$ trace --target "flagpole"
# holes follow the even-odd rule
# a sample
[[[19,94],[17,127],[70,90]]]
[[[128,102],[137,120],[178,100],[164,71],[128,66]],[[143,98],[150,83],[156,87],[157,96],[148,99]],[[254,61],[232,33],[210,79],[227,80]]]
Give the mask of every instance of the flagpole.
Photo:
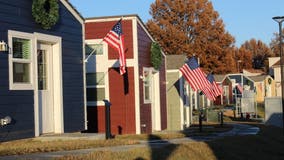
[[[84,61],[86,63],[87,63],[89,58],[92,56],[95,51],[95,49],[93,49],[93,50]],[[100,43],[97,44],[103,44],[101,43],[105,40],[102,39]],[[123,16],[119,19],[122,20],[123,20]]]
[[[87,63],[89,58],[94,54],[96,50],[94,48],[92,51],[84,61],[86,63]],[[102,44],[103,40],[103,38],[100,42],[101,43],[97,43],[99,44],[97,45]]]

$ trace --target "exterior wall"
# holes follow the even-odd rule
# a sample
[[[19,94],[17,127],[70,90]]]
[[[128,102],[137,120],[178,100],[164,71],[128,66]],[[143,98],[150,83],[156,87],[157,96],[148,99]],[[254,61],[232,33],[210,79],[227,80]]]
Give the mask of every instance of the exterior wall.
[[[277,96],[276,93],[276,84],[274,80],[270,77],[267,77],[265,80],[264,85],[265,83],[264,87],[265,85],[265,92],[266,90],[265,94],[265,97],[272,97]]]
[[[165,58],[163,58],[163,62],[160,68],[160,72],[159,70],[160,76],[160,99],[161,115],[161,130],[163,130],[167,128],[167,118],[168,120],[167,115],[167,91],[166,87],[167,89],[166,82],[167,82],[166,77],[166,67]]]
[[[163,57],[161,66],[160,67],[159,71],[155,74],[159,73],[159,85],[151,87],[158,88],[160,93],[159,102],[156,102],[159,100],[155,99],[152,99],[152,104],[145,104],[144,102],[143,81],[139,81],[140,91],[140,110],[141,128],[141,132],[144,133],[150,133],[154,130],[156,130],[152,128],[153,121],[156,120],[160,121],[160,126],[159,130],[163,130],[167,128],[167,115],[166,94],[166,70],[165,57]],[[152,41],[139,22],[137,26],[138,42],[138,57],[139,71],[139,75],[143,75],[143,67],[147,67],[151,68],[152,67],[150,55],[150,50]],[[152,115],[153,101],[157,101],[153,103],[159,103],[160,107],[160,113],[155,115],[153,118]],[[160,118],[155,116],[160,115]],[[154,106],[157,107],[159,106]]]
[[[108,45],[108,54],[103,56],[107,57],[105,62],[100,62],[105,64],[97,67],[107,67],[108,75],[108,82],[106,82],[107,87],[109,95],[108,95],[111,105],[111,133],[114,134],[136,134],[135,106],[134,71],[134,67],[132,63],[127,63],[132,60],[133,60],[134,56],[133,41],[133,35],[132,20],[127,19],[123,19],[122,23],[125,45],[127,64],[127,74],[122,77],[119,73],[119,68],[114,64],[118,57],[118,52],[114,49]],[[115,24],[119,19],[114,19],[112,20],[101,20],[89,22],[85,22],[85,28],[86,32],[85,39],[88,40],[103,39],[110,30]],[[105,107],[100,104],[96,106],[88,106],[88,131],[91,132],[105,133]],[[98,64],[99,62],[95,62],[91,64]]]
[[[280,67],[275,67],[273,68],[274,70],[274,78],[276,85],[275,84],[276,88],[275,91],[276,89],[276,96],[281,96],[282,95],[281,90],[281,71]]]
[[[139,68],[139,75],[143,75],[143,67],[152,67],[150,60],[150,49],[152,40],[151,40],[140,25],[137,26],[138,42],[138,63],[140,67]],[[140,103],[140,111],[141,129],[141,133],[151,133],[152,131],[152,121],[151,114],[152,116],[151,104],[149,103],[144,104],[143,85],[143,81],[141,80],[139,81]]]
[[[109,74],[110,97],[111,107],[111,129],[112,133],[117,134],[135,134],[135,102],[134,81],[134,71],[133,67],[128,67],[127,69],[128,73],[129,74],[125,75],[125,79],[115,70],[117,69],[110,69],[108,74]]]
[[[256,101],[260,103],[260,102],[264,102],[264,96],[265,92],[264,83],[262,82],[256,82],[254,83],[256,90]]]
[[[109,90],[110,88],[110,100],[111,106],[110,112],[111,134],[135,134],[135,107],[134,76],[133,71],[134,73],[133,67],[128,67],[127,83],[125,83],[123,78],[121,78],[122,76],[118,73],[116,69],[109,69],[109,84],[117,84],[115,85],[110,85]],[[88,106],[88,131],[92,132],[105,133],[105,106]],[[127,89],[129,93],[125,94],[125,92]]]
[[[110,30],[115,24],[118,20],[115,20],[111,21],[107,21],[99,22],[101,21],[95,22],[89,22],[85,23],[85,38],[86,40],[95,39],[103,39]],[[123,20],[122,23],[124,37],[125,45],[125,50],[126,50],[125,54],[127,59],[133,59],[133,47],[132,20]],[[109,60],[116,60],[118,57],[118,52],[110,47],[109,45],[108,47],[108,56]]]
[[[12,30],[29,33],[33,33],[35,32],[62,37],[62,61],[63,93],[64,131],[67,132],[79,131],[84,129],[84,85],[83,76],[84,76],[82,63],[83,53],[82,41],[83,43],[82,25],[65,7],[60,1],[60,18],[57,24],[50,30],[43,30],[34,20],[31,13],[32,1],[28,0],[14,0],[12,1],[0,1],[0,12],[1,16],[0,21],[1,26],[0,29],[0,38],[6,42],[8,41],[8,30]],[[14,124],[0,128],[0,141],[7,140],[31,137],[35,137],[34,100],[34,90],[9,90],[9,81],[8,54],[1,53],[0,56],[0,81],[1,85],[0,100],[0,118],[8,115],[12,117]]]
[[[170,130],[181,130],[181,112],[182,112],[180,108],[181,108],[180,106],[184,104],[181,104],[181,99],[179,91],[180,89],[179,72],[167,72],[167,114],[167,118],[168,122],[167,129]]]
[[[163,58],[163,63],[159,71],[155,71],[152,67],[150,60],[150,49],[152,40],[143,27],[141,26],[142,24],[137,16],[125,16],[122,21],[123,32],[125,40],[125,47],[126,53],[128,74],[127,77],[122,77],[118,72],[118,64],[116,62],[118,55],[117,51],[108,46],[108,53],[106,62],[103,63],[109,68],[108,75],[109,79],[107,84],[109,89],[109,98],[111,105],[111,127],[113,135],[114,134],[151,133],[153,130],[152,125],[156,124],[155,128],[166,129],[167,124],[166,105],[166,86],[165,65],[165,61]],[[152,110],[153,106],[152,103],[144,103],[143,81],[139,76],[143,75],[143,68],[151,69],[154,79],[153,81],[157,80],[161,83],[156,84],[155,88],[159,89],[159,93],[155,93],[160,97],[153,100],[159,104],[159,116],[154,117],[159,120],[161,124],[157,124],[152,118],[153,114]],[[109,17],[103,18],[87,19],[85,24],[86,36],[86,40],[103,39],[108,32],[119,19],[119,17]],[[104,132],[105,128],[104,111],[104,107],[102,106],[93,107],[89,106],[88,109],[88,120],[93,120],[89,124],[94,127],[93,131]],[[123,82],[127,79],[128,81],[128,93],[124,94]],[[97,115],[97,117],[92,117],[92,115]],[[98,124],[96,126],[93,121]]]

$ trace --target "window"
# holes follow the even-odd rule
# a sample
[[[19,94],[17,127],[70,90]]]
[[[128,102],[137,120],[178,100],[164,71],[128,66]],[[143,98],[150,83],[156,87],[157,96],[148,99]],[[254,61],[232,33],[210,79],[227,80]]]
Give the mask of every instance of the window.
[[[86,44],[85,47],[85,51],[86,55],[89,55],[93,52],[94,55],[103,55],[103,44]]]
[[[183,102],[185,106],[189,106],[189,93],[190,95],[189,91],[190,92],[188,83],[186,81],[183,77],[181,80],[181,82],[183,85]]]
[[[28,90],[33,89],[32,82],[32,43],[32,35],[26,33],[9,31],[8,33],[9,37],[9,45],[11,48],[9,58],[9,77],[10,89],[24,90]]]
[[[87,92],[87,101],[92,103],[96,103],[105,99],[105,77],[103,72],[99,72],[95,73],[88,73],[86,74]]]
[[[149,70],[147,71],[144,70],[143,75],[144,79],[143,81],[144,97],[144,103],[151,103],[151,85],[150,72]]]

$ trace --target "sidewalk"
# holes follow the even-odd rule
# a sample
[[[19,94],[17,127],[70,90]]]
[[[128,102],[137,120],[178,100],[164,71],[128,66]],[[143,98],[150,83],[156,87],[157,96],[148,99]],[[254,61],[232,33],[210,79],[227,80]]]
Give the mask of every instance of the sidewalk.
[[[197,136],[181,138],[176,139],[164,140],[162,140],[140,141],[140,144],[130,145],[125,145],[109,147],[101,147],[97,148],[85,149],[66,151],[51,152],[43,153],[39,153],[23,155],[4,156],[0,157],[0,160],[5,160],[24,159],[43,160],[52,159],[57,157],[61,157],[67,155],[75,155],[86,154],[97,151],[101,151],[105,150],[110,151],[126,151],[130,149],[142,147],[146,147],[151,146],[152,148],[159,147],[170,144],[179,144],[197,141],[208,141],[226,136],[247,135],[253,135],[258,133],[260,128],[249,125],[243,124],[230,124],[233,125],[233,129],[229,131],[221,133],[217,133],[212,135],[206,136]],[[83,138],[82,135],[80,137],[76,137],[68,135],[70,136],[68,137],[79,138]],[[87,136],[88,134],[84,135]]]

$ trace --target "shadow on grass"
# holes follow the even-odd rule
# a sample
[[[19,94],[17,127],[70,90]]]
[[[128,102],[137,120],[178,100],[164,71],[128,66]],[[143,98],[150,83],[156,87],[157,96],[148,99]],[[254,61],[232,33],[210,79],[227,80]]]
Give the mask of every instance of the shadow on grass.
[[[162,159],[168,159],[169,157],[172,153],[178,146],[177,144],[173,144],[166,140],[162,140],[160,136],[155,136],[157,135],[150,134],[148,137],[148,146],[150,147],[151,151],[151,160]],[[134,160],[147,160],[141,157],[139,157]]]

